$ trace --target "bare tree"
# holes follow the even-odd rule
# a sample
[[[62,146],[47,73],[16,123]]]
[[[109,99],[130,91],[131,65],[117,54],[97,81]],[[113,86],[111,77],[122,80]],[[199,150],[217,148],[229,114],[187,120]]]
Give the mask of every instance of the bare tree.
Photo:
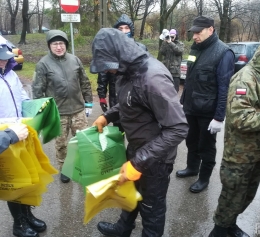
[[[21,35],[20,40],[18,44],[26,44],[26,32],[28,24],[28,13],[29,7],[28,0],[23,0],[22,15],[23,22],[23,26]]]
[[[221,0],[214,0],[214,2],[218,12],[220,20],[220,25],[219,38],[223,41],[225,41],[227,33],[228,26],[228,22],[229,12],[231,10],[230,5],[231,7],[232,0],[225,0],[219,1]]]
[[[10,12],[11,20],[11,34],[16,34],[16,30],[15,26],[17,25],[15,25],[16,17],[18,12],[19,6],[19,0],[11,1],[13,0],[7,0],[8,10],[9,14]]]
[[[36,9],[37,9],[38,23],[38,32],[41,33],[42,33],[43,20],[45,5],[45,0],[37,0]]]
[[[140,33],[139,38],[141,41],[143,38],[144,30],[147,17],[151,12],[155,6],[155,5],[157,1],[151,0],[145,0],[145,9],[141,25]],[[150,10],[148,9],[151,8]]]
[[[194,1],[195,3],[198,14],[198,16],[202,16],[203,15],[204,5],[204,0],[196,0]]]
[[[174,0],[172,5],[169,8],[167,5],[167,0],[159,0],[161,1],[160,8],[160,33],[167,25],[167,20],[169,16],[173,11],[176,8],[177,4],[182,0]],[[158,59],[161,60],[161,55],[159,51],[158,54]],[[159,49],[160,47],[163,41],[159,41]]]

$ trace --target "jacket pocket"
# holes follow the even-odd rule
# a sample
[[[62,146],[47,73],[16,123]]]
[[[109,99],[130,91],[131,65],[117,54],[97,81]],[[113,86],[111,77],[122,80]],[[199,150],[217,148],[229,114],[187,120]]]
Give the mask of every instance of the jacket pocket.
[[[202,94],[194,91],[192,94],[192,111],[196,113],[200,113],[205,114],[205,113],[214,112],[216,105],[216,97],[217,96],[213,95]]]

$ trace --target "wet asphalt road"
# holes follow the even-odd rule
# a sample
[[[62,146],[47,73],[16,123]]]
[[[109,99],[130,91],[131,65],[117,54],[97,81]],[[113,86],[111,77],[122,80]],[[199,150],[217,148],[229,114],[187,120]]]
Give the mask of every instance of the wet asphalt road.
[[[198,194],[194,194],[188,191],[190,185],[196,181],[196,177],[192,177],[184,179],[177,178],[175,174],[177,170],[185,168],[187,149],[184,142],[179,145],[178,154],[172,175],[167,198],[167,211],[164,237],[207,237],[214,225],[212,218],[217,202],[221,187],[219,176],[219,169],[223,148],[223,132],[218,134],[217,150],[217,163],[214,169],[209,186],[206,190]],[[83,225],[83,217],[84,197],[82,187],[73,181],[67,184],[60,183],[59,175],[56,175],[54,182],[49,185],[48,192],[43,195],[43,201],[41,206],[34,209],[33,212],[35,216],[43,220],[47,223],[47,230],[39,235],[42,237],[103,237],[96,228],[98,221],[106,221],[115,222],[118,218],[120,211],[119,209],[108,209],[103,211],[91,220],[87,225]],[[259,189],[256,198],[246,211],[238,217],[238,225],[252,237],[260,236],[255,234],[256,223],[260,223],[260,193]],[[12,237],[12,219],[7,207],[6,202],[0,200],[0,207],[1,211],[0,220],[0,237]],[[49,157],[52,163],[56,168],[54,143],[53,141],[48,144],[43,146],[46,153]],[[97,97],[94,101],[93,113],[89,118],[89,126],[101,112]],[[142,228],[140,215],[136,222],[136,227],[131,236],[136,237],[140,237]]]

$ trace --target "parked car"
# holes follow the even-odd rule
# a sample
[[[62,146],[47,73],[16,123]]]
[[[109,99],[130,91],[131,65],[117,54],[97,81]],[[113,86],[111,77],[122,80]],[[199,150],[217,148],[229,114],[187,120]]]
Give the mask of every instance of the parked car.
[[[182,60],[181,65],[181,74],[180,78],[181,80],[185,80],[186,79],[187,69],[187,60]]]
[[[245,66],[251,59],[253,56],[256,50],[260,45],[260,42],[233,42],[231,43],[227,43],[227,44],[235,54],[235,73]]]
[[[14,58],[17,63],[17,65],[12,69],[17,70],[21,70],[23,66],[24,58],[22,54],[22,51],[18,48],[12,43],[4,38],[4,37],[0,35],[0,42],[5,42],[8,47],[12,49],[12,51],[14,54],[15,55]]]

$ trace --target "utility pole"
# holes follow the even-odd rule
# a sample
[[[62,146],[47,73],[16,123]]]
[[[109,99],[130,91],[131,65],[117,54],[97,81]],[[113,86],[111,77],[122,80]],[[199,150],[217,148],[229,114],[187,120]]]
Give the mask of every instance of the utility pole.
[[[100,0],[100,28],[103,28],[108,27],[107,20],[107,0]]]

